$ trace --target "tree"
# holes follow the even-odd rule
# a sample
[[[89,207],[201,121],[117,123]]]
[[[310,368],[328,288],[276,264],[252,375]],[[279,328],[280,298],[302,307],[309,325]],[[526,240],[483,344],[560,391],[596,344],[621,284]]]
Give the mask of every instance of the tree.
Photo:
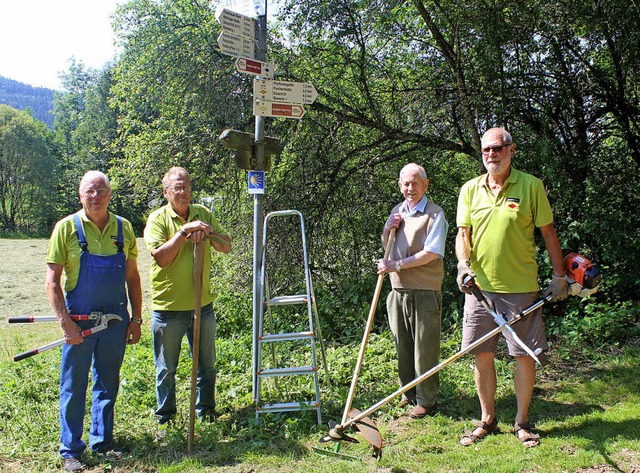
[[[44,123],[35,121],[27,112],[18,111],[5,105],[0,105],[0,225],[4,231],[40,231],[49,211],[48,202],[51,191],[51,172],[53,164],[47,144],[47,129]]]

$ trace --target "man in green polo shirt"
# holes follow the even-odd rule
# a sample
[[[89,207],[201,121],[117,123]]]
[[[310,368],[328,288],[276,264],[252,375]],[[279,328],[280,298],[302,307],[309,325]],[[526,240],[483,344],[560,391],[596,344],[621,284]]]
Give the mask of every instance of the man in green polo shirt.
[[[466,293],[462,345],[463,349],[496,327],[492,317],[470,292],[470,288],[463,283],[466,276],[474,277],[490,305],[499,313],[516,314],[539,299],[538,270],[535,255],[534,229],[540,228],[553,268],[552,282],[544,294],[552,294],[553,301],[567,298],[568,289],[562,262],[562,252],[553,223],[553,216],[542,182],[533,176],[514,169],[510,164],[516,148],[509,133],[501,128],[491,128],[482,137],[482,157],[487,173],[464,184],[460,192],[457,213],[456,255],[459,261],[457,281],[461,291]],[[472,432],[467,432],[461,440],[462,445],[468,446],[487,435],[499,431],[495,411],[496,375],[494,360],[498,335],[472,350],[475,356],[475,380],[482,411],[481,420]],[[520,442],[526,447],[534,447],[540,444],[539,435],[532,433],[528,413],[535,382],[535,362],[509,335],[505,334],[509,354],[515,358],[516,366],[514,379],[517,408],[514,431]],[[513,326],[520,339],[533,350],[548,348],[540,309]]]
[[[82,210],[59,221],[52,232],[47,255],[46,291],[51,306],[59,321],[64,334],[60,372],[60,454],[64,459],[64,471],[79,471],[85,468],[80,459],[87,445],[83,440],[86,398],[89,372],[92,378],[91,426],[88,437],[90,450],[108,459],[118,459],[123,453],[116,450],[113,435],[114,409],[119,387],[119,375],[127,343],[134,344],[139,341],[141,333],[142,292],[137,264],[137,249],[135,235],[130,222],[108,211],[111,189],[108,177],[100,171],[89,171],[82,178],[79,189]],[[119,315],[121,320],[111,322],[107,329],[85,337],[81,333],[95,325],[95,321],[85,320],[74,321],[71,316],[89,314],[93,312]],[[128,309],[128,302],[131,306],[131,318]]]
[[[154,341],[154,358],[156,369],[157,420],[161,425],[169,422],[176,413],[175,378],[182,340],[186,333],[190,344],[193,338],[192,321],[195,308],[195,288],[193,282],[194,258],[194,244],[201,242],[205,245],[202,288],[202,300],[199,361],[198,365],[196,410],[199,417],[211,421],[215,418],[215,334],[216,322],[211,303],[213,299],[208,277],[211,267],[211,247],[217,251],[228,253],[231,249],[231,239],[208,209],[201,205],[191,203],[191,179],[189,173],[182,167],[173,167],[162,177],[163,192],[168,204],[150,214],[144,233],[144,238],[153,258],[151,267],[152,311],[152,330]]]

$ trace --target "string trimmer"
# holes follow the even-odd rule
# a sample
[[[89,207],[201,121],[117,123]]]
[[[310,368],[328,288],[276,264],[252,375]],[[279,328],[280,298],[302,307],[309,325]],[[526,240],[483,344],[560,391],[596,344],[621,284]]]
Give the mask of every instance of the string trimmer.
[[[328,434],[321,438],[319,442],[338,442],[343,441],[352,442],[359,442],[354,438],[346,435],[345,431],[351,427],[355,427],[373,447],[375,457],[380,459],[382,452],[382,444],[381,437],[376,425],[368,416],[387,404],[392,400],[413,388],[486,341],[503,331],[512,331],[510,326],[523,319],[552,299],[551,295],[542,298],[530,306],[508,319],[502,314],[497,314],[487,303],[480,289],[472,278],[467,278],[466,282],[472,289],[472,293],[483,305],[493,317],[498,326],[479,339],[421,375],[414,380],[362,412],[355,409],[351,410],[347,420],[343,420],[341,424],[330,421]],[[598,269],[587,259],[575,253],[570,253],[563,261],[570,294],[582,297],[587,297],[597,291],[601,280],[601,275]],[[546,365],[549,361],[541,349],[533,351],[516,336],[515,340],[539,365]]]

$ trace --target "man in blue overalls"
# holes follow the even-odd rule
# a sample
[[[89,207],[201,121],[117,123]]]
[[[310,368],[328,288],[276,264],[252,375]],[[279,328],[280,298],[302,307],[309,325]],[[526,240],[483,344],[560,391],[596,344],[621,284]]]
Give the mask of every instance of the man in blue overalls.
[[[84,468],[79,458],[87,446],[82,439],[89,371],[93,360],[92,425],[89,434],[89,445],[92,451],[107,458],[119,457],[121,453],[114,450],[113,432],[114,408],[119,386],[119,373],[127,343],[134,344],[139,341],[141,333],[142,292],[137,263],[137,248],[135,236],[130,222],[107,211],[111,192],[108,177],[99,171],[89,171],[82,178],[79,189],[82,210],[59,221],[52,232],[47,257],[46,290],[50,304],[59,320],[66,342],[63,346],[60,377],[60,451],[66,471],[78,471]],[[80,333],[95,324],[95,321],[73,321],[68,314],[89,314],[93,312],[119,315],[123,321],[112,320],[107,329],[84,338]],[[128,298],[131,304],[132,314],[130,319],[127,306]],[[60,283],[63,270],[65,274],[64,286]]]

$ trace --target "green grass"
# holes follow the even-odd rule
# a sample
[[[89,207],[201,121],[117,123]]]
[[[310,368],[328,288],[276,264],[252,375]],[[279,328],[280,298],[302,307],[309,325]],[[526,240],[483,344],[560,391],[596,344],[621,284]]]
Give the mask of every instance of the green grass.
[[[220,420],[212,424],[197,423],[193,453],[187,453],[190,360],[183,351],[178,378],[178,419],[161,440],[153,414],[155,402],[151,337],[146,323],[141,344],[127,348],[117,409],[115,434],[120,446],[129,454],[113,465],[87,455],[84,459],[90,471],[145,472],[377,472],[631,472],[640,470],[640,345],[636,343],[604,353],[560,359],[552,351],[550,365],[541,371],[530,413],[542,437],[541,447],[525,450],[511,433],[515,406],[512,383],[513,363],[500,356],[497,365],[499,376],[497,410],[502,432],[466,449],[457,443],[461,433],[479,413],[471,358],[465,357],[441,371],[440,411],[435,417],[417,421],[410,420],[394,401],[372,415],[382,435],[384,447],[381,461],[371,458],[371,447],[357,433],[359,444],[340,444],[339,453],[357,457],[356,461],[333,455],[335,444],[319,444],[318,439],[327,433],[326,421],[340,421],[360,341],[346,345],[328,340],[327,354],[333,388],[322,382],[323,426],[316,425],[315,413],[271,414],[256,419],[251,406],[251,330],[233,339],[218,340],[218,375],[217,398]],[[54,349],[18,363],[11,361],[13,354],[61,337],[57,324],[6,325],[7,316],[50,313],[43,288],[45,240],[0,240],[3,259],[0,263],[1,284],[14,284],[3,292],[0,301],[0,471],[13,473],[59,471],[62,465],[58,455],[58,380],[59,350]],[[394,347],[387,332],[371,337],[353,406],[364,410],[396,389]],[[286,391],[303,392],[310,389],[304,381],[280,379],[278,386],[267,386],[266,395],[281,396]],[[458,329],[443,342],[443,358],[458,351]],[[147,270],[149,261],[142,250],[140,265],[148,304]],[[326,449],[328,454],[319,454],[312,447]]]

